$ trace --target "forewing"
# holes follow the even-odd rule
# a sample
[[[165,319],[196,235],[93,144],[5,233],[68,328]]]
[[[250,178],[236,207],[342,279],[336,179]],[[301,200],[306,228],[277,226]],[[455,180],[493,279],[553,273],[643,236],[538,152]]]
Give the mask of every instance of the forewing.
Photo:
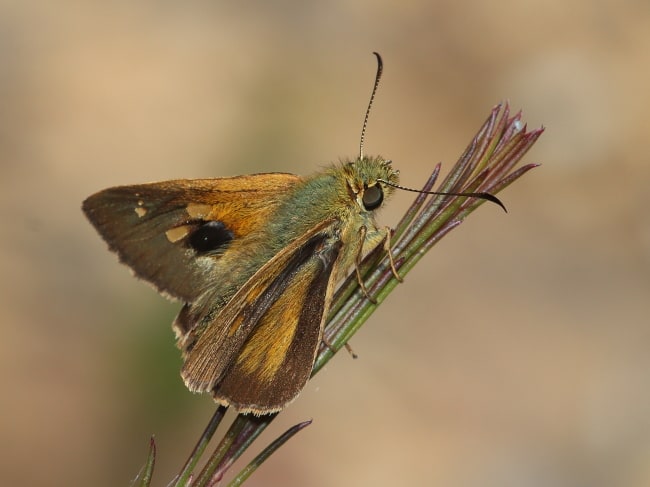
[[[279,410],[296,396],[304,386],[310,376],[315,356],[322,334],[322,324],[331,300],[334,273],[341,249],[341,242],[333,237],[336,221],[326,221],[317,225],[296,240],[260,269],[237,293],[216,317],[202,316],[211,321],[198,328],[203,330],[187,348],[182,374],[188,387],[195,391],[211,391],[218,402],[236,407],[240,411],[261,414]]]
[[[240,243],[249,234],[263,227],[288,190],[300,180],[297,175],[273,173],[227,178],[192,180],[175,180],[163,182],[110,188],[94,194],[83,202],[83,212],[123,263],[131,267],[137,276],[151,283],[160,291],[186,302],[191,302],[211,287],[208,277],[228,270],[216,269],[220,256]]]

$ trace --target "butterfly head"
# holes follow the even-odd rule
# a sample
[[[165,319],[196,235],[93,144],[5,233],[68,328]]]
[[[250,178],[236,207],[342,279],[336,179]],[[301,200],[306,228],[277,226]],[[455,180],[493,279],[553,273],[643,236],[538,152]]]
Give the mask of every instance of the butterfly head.
[[[353,162],[350,162],[344,165],[345,178],[348,186],[348,190],[361,208],[366,211],[372,211],[378,209],[382,204],[385,198],[391,194],[393,190],[393,185],[397,185],[399,181],[399,171],[393,168],[390,160],[386,160],[381,157],[372,157],[364,156]]]

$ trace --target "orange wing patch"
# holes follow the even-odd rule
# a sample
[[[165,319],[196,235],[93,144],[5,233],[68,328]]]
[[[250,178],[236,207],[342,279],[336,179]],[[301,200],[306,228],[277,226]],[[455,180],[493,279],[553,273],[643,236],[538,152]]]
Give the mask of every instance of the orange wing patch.
[[[297,175],[276,173],[224,178],[193,180],[177,180],[129,186],[114,187],[96,193],[84,201],[83,210],[93,225],[123,262],[133,269],[137,276],[151,283],[161,292],[185,302],[193,302],[210,286],[208,270],[214,268],[222,254],[218,253],[200,263],[184,243],[203,222],[220,221],[225,231],[231,232],[235,242],[261,228],[289,191],[302,179]]]
[[[309,267],[305,267],[296,275],[294,279],[274,304],[269,308],[247,340],[236,362],[246,374],[256,376],[256,380],[269,381],[277,374],[284,361],[295,334],[309,288],[310,282],[313,278],[313,272]]]

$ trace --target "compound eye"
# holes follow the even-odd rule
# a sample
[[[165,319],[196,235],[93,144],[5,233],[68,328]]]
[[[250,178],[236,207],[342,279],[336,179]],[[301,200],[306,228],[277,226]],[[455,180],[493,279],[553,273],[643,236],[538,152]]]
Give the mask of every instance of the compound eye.
[[[383,194],[383,190],[378,182],[373,187],[365,188],[362,200],[364,207],[367,211],[371,211],[378,208],[382,204],[384,195]]]

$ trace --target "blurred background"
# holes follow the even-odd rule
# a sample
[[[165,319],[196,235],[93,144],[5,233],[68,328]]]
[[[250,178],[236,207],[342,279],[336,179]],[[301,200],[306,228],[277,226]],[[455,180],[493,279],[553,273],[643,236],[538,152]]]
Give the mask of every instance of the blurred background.
[[[155,433],[159,452],[153,485],[164,486],[180,468],[215,408],[210,398],[187,393],[179,377],[180,358],[170,326],[179,305],[167,302],[118,263],[80,212],[81,200],[104,187],[173,178],[194,178],[274,171],[308,174],[333,161],[357,155],[360,127],[375,72],[374,49],[384,56],[385,72],[368,129],[366,151],[393,159],[405,185],[420,186],[438,161],[452,165],[494,105],[507,98],[531,126],[548,129],[524,161],[544,164],[500,195],[510,213],[486,204],[446,238],[415,269],[351,342],[360,360],[340,353],[263,435],[256,451],[294,423],[310,418],[315,421],[253,475],[248,485],[620,486],[650,486],[650,227],[648,185],[650,178],[650,5],[647,1],[359,2],[111,2],[62,0],[58,2],[0,1],[0,215],[9,224],[0,237],[1,319],[0,477],[5,485],[127,486],[145,460],[150,435]],[[398,193],[380,216],[381,224],[394,224],[413,197]]]

